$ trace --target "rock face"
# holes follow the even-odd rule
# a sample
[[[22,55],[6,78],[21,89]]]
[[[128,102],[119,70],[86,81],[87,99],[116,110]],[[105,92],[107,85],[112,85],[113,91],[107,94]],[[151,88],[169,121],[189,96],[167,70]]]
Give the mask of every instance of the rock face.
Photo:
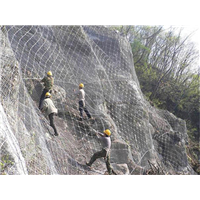
[[[166,111],[154,108],[144,99],[135,71],[130,46],[128,42],[114,31],[102,26],[8,26],[1,27],[0,36],[1,45],[0,50],[0,60],[1,64],[0,71],[0,90],[1,96],[0,103],[2,107],[0,117],[4,117],[4,112],[9,125],[9,129],[13,134],[14,139],[9,141],[2,128],[0,128],[0,147],[3,147],[4,141],[7,146],[1,155],[8,154],[12,157],[12,165],[1,170],[2,173],[9,173],[10,168],[16,169],[13,174],[23,173],[32,174],[105,174],[106,166],[103,159],[98,159],[90,170],[84,163],[90,158],[94,152],[101,150],[101,145],[94,135],[92,130],[102,131],[107,128],[111,130],[112,134],[111,163],[118,174],[143,174],[151,168],[150,163],[155,166],[161,166],[164,173],[177,174],[193,174],[194,172],[188,164],[185,148],[187,141],[187,131],[185,122]],[[52,94],[52,98],[60,113],[54,119],[59,133],[59,137],[52,137],[53,131],[49,125],[49,121],[38,109],[38,103],[42,89],[40,79],[44,77],[50,69],[55,79],[55,84]],[[95,119],[94,124],[85,120],[81,124],[78,120],[79,115],[78,104],[74,91],[82,81],[85,86],[87,107]],[[9,149],[13,143],[19,148],[14,152]],[[23,159],[23,163],[19,167],[19,160],[16,156]]]

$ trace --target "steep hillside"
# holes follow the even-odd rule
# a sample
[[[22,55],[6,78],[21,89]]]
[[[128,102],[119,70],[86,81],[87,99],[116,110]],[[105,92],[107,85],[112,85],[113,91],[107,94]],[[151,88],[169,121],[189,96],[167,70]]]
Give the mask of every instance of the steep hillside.
[[[115,32],[102,26],[2,26],[0,32],[0,112],[0,122],[1,174],[105,174],[106,170],[105,160],[101,159],[97,160],[91,169],[84,165],[94,153],[102,148],[92,130],[102,131],[108,128],[112,131],[111,165],[118,174],[195,174],[188,163],[185,146],[187,142],[187,131],[185,122],[167,111],[155,109],[146,101],[141,91],[134,67],[129,43]],[[59,112],[55,120],[59,135],[58,137],[52,136],[53,130],[49,125],[49,121],[38,109],[38,103],[42,90],[41,80],[50,69],[53,73],[55,84],[52,94],[52,98]],[[78,101],[73,93],[81,82],[85,85],[87,108],[96,120],[92,123],[85,119],[81,124],[79,120]]]

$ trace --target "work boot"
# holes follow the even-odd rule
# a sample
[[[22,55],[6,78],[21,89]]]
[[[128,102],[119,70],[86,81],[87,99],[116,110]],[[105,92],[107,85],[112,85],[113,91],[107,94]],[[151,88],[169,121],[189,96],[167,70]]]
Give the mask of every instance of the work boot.
[[[112,174],[117,175],[117,173],[113,170],[112,169]]]
[[[58,136],[58,133],[53,134],[56,136]]]
[[[86,165],[90,167],[91,167],[91,164],[87,162],[86,161]]]

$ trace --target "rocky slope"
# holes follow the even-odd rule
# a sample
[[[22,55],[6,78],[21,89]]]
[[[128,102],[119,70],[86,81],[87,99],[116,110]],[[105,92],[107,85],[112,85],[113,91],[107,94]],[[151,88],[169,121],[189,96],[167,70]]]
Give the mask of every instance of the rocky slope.
[[[142,93],[134,68],[130,46],[126,39],[105,27],[89,26],[1,26],[0,35],[0,122],[1,174],[105,174],[106,168],[103,158],[96,161],[91,170],[85,165],[85,161],[90,159],[92,154],[102,148],[93,133],[94,129],[100,131],[109,128],[112,132],[111,164],[118,174],[195,174],[188,163],[185,147],[187,143],[187,131],[185,122],[168,112],[151,106],[145,99]],[[42,86],[39,81],[50,69],[55,79],[55,84],[52,95],[53,100],[59,111],[55,121],[60,137],[52,137],[53,131],[49,125],[49,121],[38,109],[38,102],[42,90]],[[78,120],[79,115],[77,101],[74,95],[74,91],[82,81],[85,85],[87,107],[95,119],[94,124],[85,120],[81,124]]]

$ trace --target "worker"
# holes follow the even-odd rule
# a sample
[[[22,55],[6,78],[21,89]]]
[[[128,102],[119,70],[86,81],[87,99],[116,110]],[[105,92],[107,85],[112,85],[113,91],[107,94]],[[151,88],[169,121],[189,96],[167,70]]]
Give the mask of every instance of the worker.
[[[54,124],[54,115],[58,113],[58,111],[53,102],[51,99],[51,95],[48,91],[45,95],[45,98],[43,102],[41,110],[43,111],[41,112],[46,112],[46,113],[49,117],[50,122],[50,126],[54,129],[55,135],[56,136],[58,136],[58,133],[56,128]]]
[[[52,90],[54,82],[54,78],[52,77],[52,73],[53,72],[49,71],[47,72],[47,76],[42,79],[41,82],[44,83],[44,88],[40,98],[39,107],[40,111],[41,109],[42,103],[45,98],[45,95],[47,92],[52,93]]]
[[[111,133],[109,129],[107,129],[103,132],[105,133],[101,133],[97,131],[95,131],[95,133],[100,140],[101,140],[102,146],[103,146],[101,151],[94,153],[94,154],[91,158],[89,162],[90,163],[86,162],[86,165],[90,167],[96,159],[104,157],[103,158],[105,159],[106,165],[109,175],[111,175],[113,171],[113,170],[110,163],[110,155],[111,141],[110,137]]]
[[[83,110],[84,110],[86,114],[89,119],[93,119],[91,116],[91,115],[87,109],[85,105],[85,92],[83,88],[84,88],[84,84],[82,83],[80,83],[79,86],[79,91],[75,93],[77,94],[75,95],[78,95],[79,101],[79,105],[80,117],[80,121],[84,120],[83,119]]]

